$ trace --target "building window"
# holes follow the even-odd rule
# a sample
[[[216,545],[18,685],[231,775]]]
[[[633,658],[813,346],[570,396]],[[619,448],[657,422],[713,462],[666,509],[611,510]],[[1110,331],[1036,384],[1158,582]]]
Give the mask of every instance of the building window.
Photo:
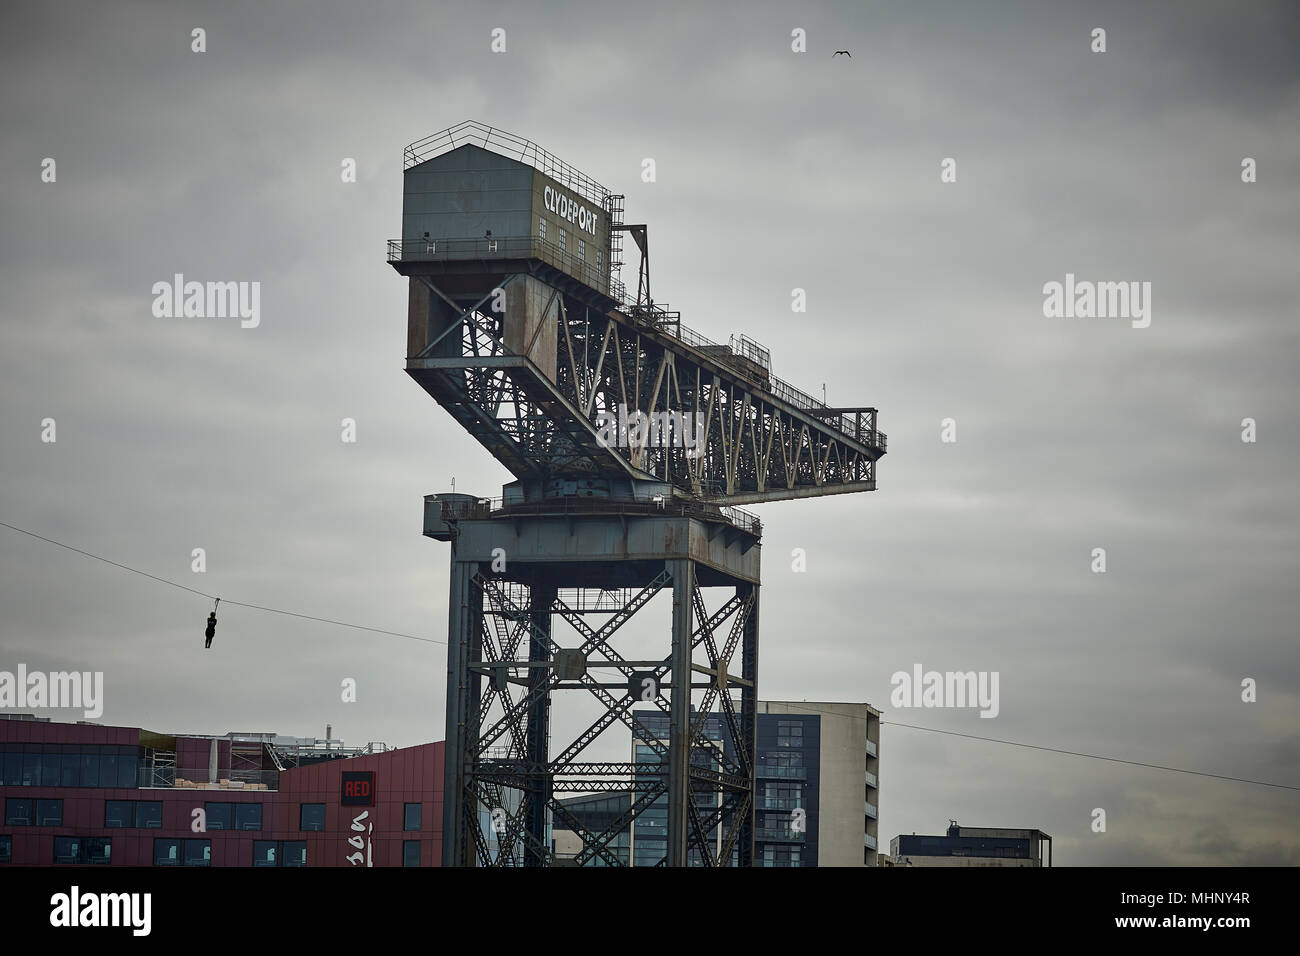
[[[12,856],[12,836],[8,835],[0,836],[0,863],[10,863]]]
[[[229,803],[204,803],[206,830],[213,831],[225,831],[233,828],[233,805]]]
[[[602,251],[598,249],[596,253],[596,268],[598,272],[602,269],[603,265],[603,258]]]
[[[252,867],[274,867],[278,865],[277,841],[254,841]]]
[[[162,801],[137,801],[105,800],[104,828],[145,828],[158,829],[162,827]]]
[[[84,787],[97,787],[99,782],[100,758],[98,754],[90,754],[84,753],[80,755],[81,764],[80,773],[80,785]]]
[[[130,746],[58,745],[27,745],[8,745],[0,753],[0,784],[7,786],[91,787],[136,788],[138,748]]]
[[[111,863],[111,838],[105,837],[92,837],[83,839],[84,862],[88,864],[107,865]]]
[[[210,866],[211,860],[211,841],[207,839],[188,839],[184,841],[185,847],[184,866]]]
[[[134,808],[133,801],[105,800],[104,828],[127,828],[133,826]]]
[[[585,240],[579,238],[578,243],[578,258],[581,260],[585,260]]]
[[[61,826],[63,803],[62,799],[36,799],[35,804],[35,826]]]
[[[566,234],[565,230],[561,229],[558,232],[558,244],[560,252],[563,253],[566,251]]]
[[[763,859],[762,866],[767,867],[801,867],[801,848],[785,846],[764,846],[763,851]]]
[[[325,819],[325,805],[321,803],[309,804],[303,803],[300,809],[300,830],[307,831],[324,831]]]
[[[420,864],[420,841],[416,840],[403,841],[403,867],[418,867]]]
[[[10,826],[30,826],[32,819],[32,800],[28,798],[8,798],[6,804],[5,825]]]
[[[802,722],[788,721],[778,721],[778,733],[777,746],[803,748],[803,727]]]
[[[134,819],[136,828],[151,828],[155,829],[162,828],[162,801],[138,801],[135,805]]]
[[[154,843],[154,866],[180,866],[180,840],[172,838],[155,838]]]
[[[281,866],[288,867],[305,867],[307,863],[306,841],[285,841],[280,844],[281,848]]]
[[[404,806],[404,830],[420,830],[422,822],[422,805],[419,803],[406,803]]]
[[[543,218],[539,219],[538,236],[541,241],[545,242],[547,235],[547,221]]]
[[[77,864],[81,862],[81,838],[73,837],[55,837],[53,843],[53,863],[58,864]]]
[[[304,841],[265,841],[259,840],[254,842],[252,866],[256,867],[305,866],[306,854]]]
[[[261,831],[262,824],[263,807],[261,803],[235,803],[234,824],[236,830],[245,831]]]
[[[43,786],[58,787],[61,783],[61,755],[54,753],[43,753],[41,761],[41,778]]]

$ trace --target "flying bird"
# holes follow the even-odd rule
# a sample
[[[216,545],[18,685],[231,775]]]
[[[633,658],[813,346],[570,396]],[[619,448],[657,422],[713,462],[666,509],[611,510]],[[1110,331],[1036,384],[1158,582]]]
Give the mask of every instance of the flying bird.
[[[851,53],[845,49],[840,51],[835,51],[833,56],[844,55],[851,57]]]

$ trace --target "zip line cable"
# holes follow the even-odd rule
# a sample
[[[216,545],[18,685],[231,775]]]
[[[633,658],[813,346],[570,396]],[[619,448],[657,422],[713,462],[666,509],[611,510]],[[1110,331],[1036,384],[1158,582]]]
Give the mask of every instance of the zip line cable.
[[[245,603],[215,596],[88,552],[10,524],[0,521],[0,526],[167,585],[235,606],[370,632],[446,646],[445,641],[303,614],[282,609]],[[880,724],[1058,754],[1247,784],[1300,792],[1300,786],[1296,786],[1154,764],[964,733],[882,719]],[[809,711],[866,720],[856,715],[845,715],[808,706]]]
[[[1300,791],[1300,786],[1296,786],[1161,765],[1024,743],[1005,739],[988,737],[883,719],[879,720],[882,726],[886,725],[975,740],[1059,754],[1185,774],[1295,791]],[[805,704],[799,704],[810,712],[822,713],[834,716],[862,720],[868,719],[859,715],[845,714],[825,710]]]
[[[329,624],[446,646],[446,642],[414,635],[308,615],[277,608],[250,604],[216,596],[111,560],[103,557],[43,536],[19,527],[0,521],[1,526],[110,565],[203,597],[220,601],[230,605],[309,620]]]

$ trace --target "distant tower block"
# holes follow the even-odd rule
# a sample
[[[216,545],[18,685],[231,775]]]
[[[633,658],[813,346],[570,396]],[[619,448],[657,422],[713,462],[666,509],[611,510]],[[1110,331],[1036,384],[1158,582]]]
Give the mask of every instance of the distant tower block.
[[[470,121],[407,147],[402,238],[389,241],[389,262],[410,281],[407,372],[515,476],[496,500],[454,494],[426,496],[424,533],[452,544],[448,666],[444,865],[548,865],[550,822],[561,820],[584,840],[579,862],[619,863],[607,845],[663,793],[669,797],[666,865],[751,865],[753,848],[760,523],[735,504],[874,490],[876,463],[887,448],[872,407],[832,408],[771,375],[769,351],[742,334],[718,344],[681,325],[680,314],[651,298],[648,227],[622,223],[622,198],[529,142]],[[570,817],[556,794],[632,791],[626,816],[595,832]],[[592,743],[617,724],[661,757],[660,768],[583,759]],[[623,233],[631,234],[640,256],[637,295],[630,300],[619,280]],[[625,624],[662,605],[669,619],[666,645]],[[735,753],[708,738],[700,714],[723,713]],[[669,714],[669,742],[644,728],[632,708]],[[556,737],[558,700],[575,704],[564,725],[586,728]]]

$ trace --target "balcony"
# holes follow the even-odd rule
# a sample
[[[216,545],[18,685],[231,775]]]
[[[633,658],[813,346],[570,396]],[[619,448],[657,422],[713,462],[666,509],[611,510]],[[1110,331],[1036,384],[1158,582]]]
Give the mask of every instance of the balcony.
[[[796,843],[805,843],[805,832],[796,832],[783,828],[754,828],[754,841]]]
[[[755,773],[758,779],[789,779],[806,780],[806,769],[801,767],[765,766],[759,765]]]
[[[870,756],[874,757],[878,757],[878,745],[869,739],[866,742],[865,752]]]
[[[878,819],[877,805],[865,801],[865,815],[873,819]]]
[[[803,805],[802,799],[797,798],[759,797],[756,802],[756,808],[759,810],[792,810],[801,808]]]
[[[877,850],[877,841],[876,837],[869,834],[864,834],[863,844],[865,848],[872,850]]]
[[[878,780],[877,775],[869,771],[865,771],[865,783],[872,788],[878,788]]]

